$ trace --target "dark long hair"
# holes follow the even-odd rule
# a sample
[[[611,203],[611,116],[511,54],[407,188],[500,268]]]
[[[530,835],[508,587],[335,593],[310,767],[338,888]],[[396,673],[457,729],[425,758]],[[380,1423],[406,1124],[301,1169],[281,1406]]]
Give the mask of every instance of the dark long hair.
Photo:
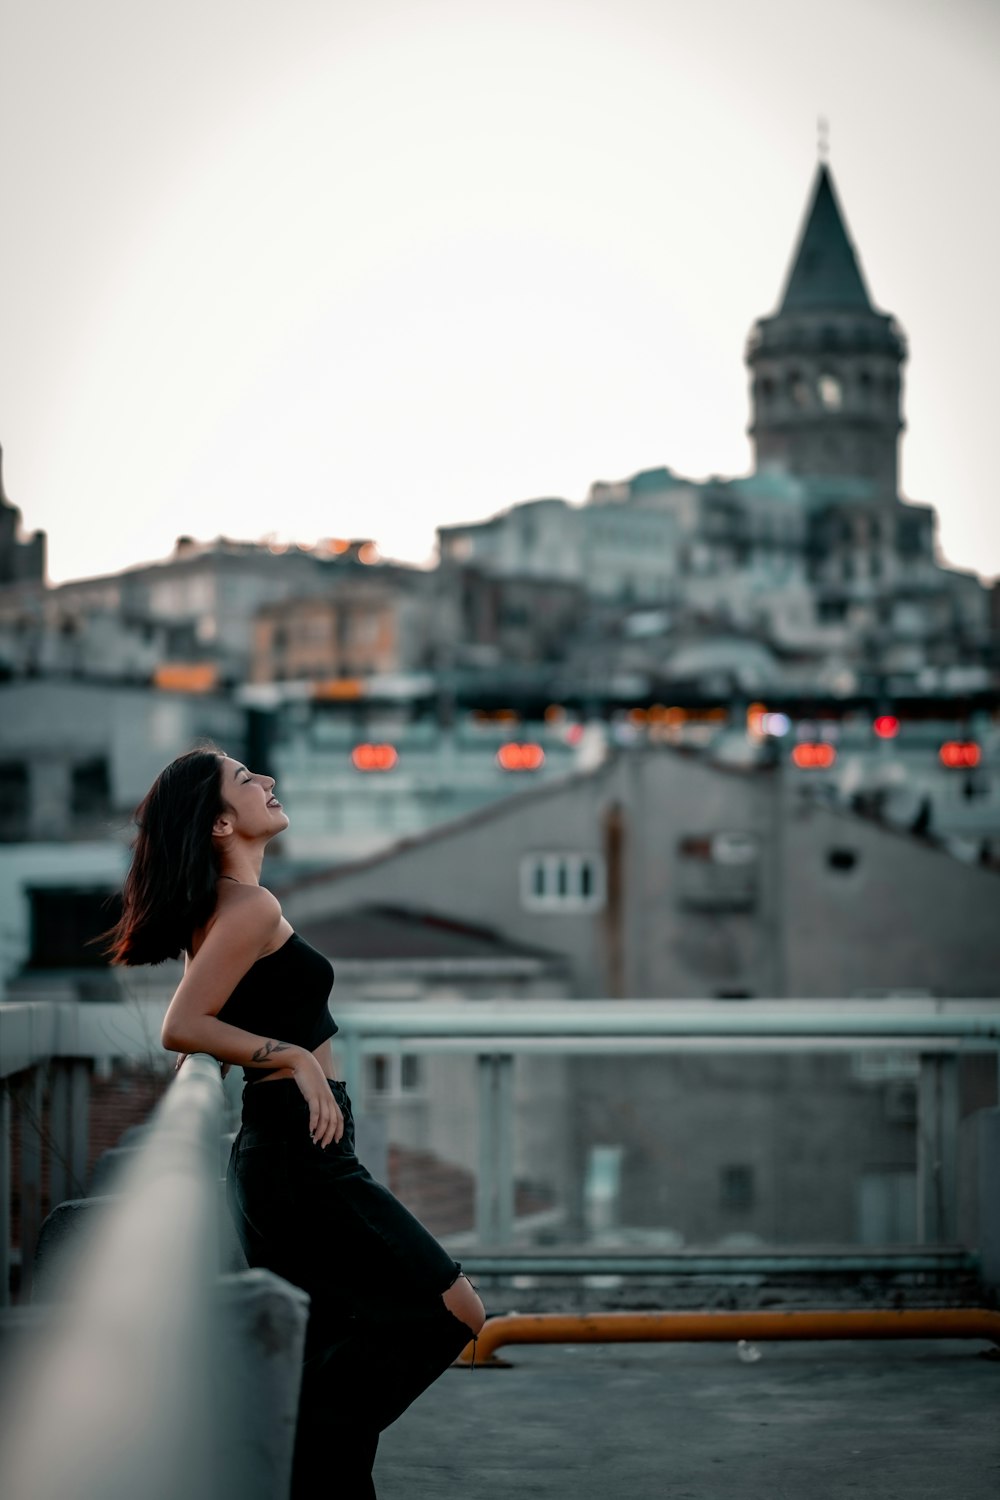
[[[196,748],[178,757],[160,773],[135,813],[138,832],[132,846],[133,858],[123,886],[123,909],[118,923],[107,933],[110,962],[117,965],[157,964],[190,949],[193,932],[207,921],[215,907],[218,858],[211,839],[214,820],[227,808],[222,796],[220,750],[213,746]]]

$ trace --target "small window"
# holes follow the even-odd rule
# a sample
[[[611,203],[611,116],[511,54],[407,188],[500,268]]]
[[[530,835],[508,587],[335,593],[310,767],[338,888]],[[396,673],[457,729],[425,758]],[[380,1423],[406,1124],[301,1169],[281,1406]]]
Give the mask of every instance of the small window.
[[[27,763],[21,761],[0,762],[0,842],[19,842],[27,840],[29,831],[30,786]]]
[[[521,865],[521,889],[522,905],[528,909],[570,912],[600,909],[605,899],[604,860],[597,854],[568,852],[533,854],[525,857]]]
[[[100,757],[76,764],[72,769],[71,792],[71,809],[74,816],[106,816],[110,810],[110,784],[107,757]]]
[[[31,918],[31,935],[28,968],[45,970],[105,968],[109,964],[103,943],[94,941],[113,926],[120,914],[121,898],[117,892],[99,888],[42,886],[28,889]]]
[[[754,1208],[754,1174],[753,1167],[747,1164],[728,1164],[720,1168],[720,1205],[723,1209],[744,1211]]]
[[[830,849],[827,853],[827,865],[832,870],[843,873],[849,872],[855,868],[858,862],[858,855],[854,849],[841,847]]]
[[[420,1088],[422,1083],[422,1058],[412,1054],[404,1054],[400,1060],[400,1074],[401,1088],[403,1092],[411,1092]]]
[[[423,1058],[413,1054],[380,1054],[369,1057],[369,1083],[371,1095],[381,1100],[391,1100],[420,1094],[424,1085]]]

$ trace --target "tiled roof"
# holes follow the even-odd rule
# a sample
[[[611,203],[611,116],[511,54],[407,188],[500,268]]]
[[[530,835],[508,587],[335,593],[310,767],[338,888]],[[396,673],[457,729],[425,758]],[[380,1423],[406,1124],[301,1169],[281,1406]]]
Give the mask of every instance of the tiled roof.
[[[380,960],[391,959],[442,960],[529,958],[548,964],[560,961],[558,955],[509,940],[493,929],[427,912],[388,905],[363,905],[299,926],[302,936],[320,950],[345,960]]]

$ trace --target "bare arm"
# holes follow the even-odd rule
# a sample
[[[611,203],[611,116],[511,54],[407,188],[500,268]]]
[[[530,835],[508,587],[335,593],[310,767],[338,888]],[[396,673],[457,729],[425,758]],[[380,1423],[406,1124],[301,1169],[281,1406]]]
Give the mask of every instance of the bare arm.
[[[261,888],[249,888],[237,898],[230,898],[213,921],[196,956],[190,961],[164,1016],[160,1040],[165,1049],[185,1053],[204,1052],[226,1062],[269,1071],[279,1069],[293,1077],[310,1107],[310,1133],[324,1145],[342,1134],[342,1118],[318,1060],[304,1048],[276,1038],[258,1035],[219,1020],[217,1014],[249,967],[273,944],[281,918],[280,906],[272,894]]]

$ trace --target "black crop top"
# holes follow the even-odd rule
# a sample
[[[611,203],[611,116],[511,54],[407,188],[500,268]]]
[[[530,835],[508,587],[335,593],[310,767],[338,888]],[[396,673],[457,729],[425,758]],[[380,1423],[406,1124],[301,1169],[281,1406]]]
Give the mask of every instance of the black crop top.
[[[281,947],[257,960],[239,982],[217,1014],[217,1019],[254,1033],[296,1045],[312,1051],[338,1031],[327,1004],[334,977],[332,964],[294,931]],[[243,1067],[246,1082],[259,1082],[268,1077],[266,1070]]]

